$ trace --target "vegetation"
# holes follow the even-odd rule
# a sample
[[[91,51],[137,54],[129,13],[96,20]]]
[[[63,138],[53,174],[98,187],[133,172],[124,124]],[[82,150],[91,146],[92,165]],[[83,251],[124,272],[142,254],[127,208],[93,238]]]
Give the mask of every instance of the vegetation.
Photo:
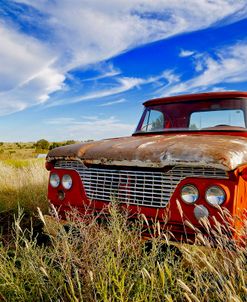
[[[9,159],[7,160],[16,159],[27,159],[34,158],[36,157],[36,153],[34,148],[33,143],[3,143],[1,144],[0,145],[0,160],[4,160]]]
[[[69,140],[62,142],[49,142],[45,139],[41,139],[36,142],[37,143],[31,142],[24,143],[22,142],[8,143],[0,142],[0,160],[32,159],[36,158],[38,154],[43,153],[41,154],[45,154],[50,150],[56,147],[72,144],[76,143],[77,142],[73,140]]]
[[[64,142],[54,142],[50,144],[49,149],[50,150],[54,148],[67,145],[74,144],[77,142],[73,140],[68,140]]]
[[[55,223],[55,229],[59,228],[58,235],[49,239],[40,235],[42,229],[37,230],[38,213],[37,206],[41,209],[39,213],[39,221],[43,221],[45,230],[48,226],[43,215],[48,213],[48,205],[46,197],[46,189],[48,176],[42,160],[20,161],[9,160],[0,164],[0,207],[1,229],[0,260],[0,301],[68,301],[72,302],[85,301],[118,301],[122,302],[135,301],[201,301],[247,301],[247,267],[246,258],[247,254],[246,249],[238,246],[236,250],[230,246],[219,225],[215,234],[218,244],[218,248],[209,248],[212,243],[210,239],[198,232],[197,244],[207,246],[209,249],[199,249],[195,246],[182,245],[183,258],[178,257],[178,253],[170,245],[164,251],[164,243],[169,239],[169,233],[162,230],[159,224],[155,224],[155,236],[151,238],[151,244],[146,244],[142,239],[142,233],[146,218],[141,216],[134,222],[128,221],[128,212],[122,210],[113,202],[104,223],[100,223],[97,218],[89,214],[85,215],[83,221],[75,211],[69,223],[70,227],[64,228]],[[5,229],[6,216],[12,218]],[[210,229],[205,221],[205,229]],[[56,214],[53,208],[54,218]]]
[[[141,238],[142,222],[141,218],[130,227],[126,214],[119,211],[114,204],[110,210],[110,215],[106,220],[105,224],[101,225],[92,217],[83,222],[73,218],[70,222],[70,228],[66,231],[61,228],[58,236],[51,239],[49,245],[41,246],[34,240],[32,231],[22,230],[21,225],[21,215],[16,219],[14,236],[10,245],[0,247],[0,294],[3,301],[123,301],[198,301],[246,301],[247,283],[246,268],[246,250],[239,248],[235,253],[230,249],[223,249],[224,242],[219,238],[219,251],[212,250],[205,252],[182,247],[185,260],[179,260],[171,247],[161,254],[160,250],[167,234],[151,239],[152,247],[148,250]]]
[[[43,139],[39,140],[38,140],[35,145],[36,149],[41,150],[48,150],[49,146],[49,142],[47,140]]]
[[[25,212],[32,213],[36,211],[37,207],[41,207],[43,211],[47,211],[47,203],[46,201],[47,191],[48,173],[45,169],[45,164],[44,160],[39,160],[35,159],[33,160],[8,160],[0,162],[0,214],[11,211],[17,211],[18,208],[23,208]]]

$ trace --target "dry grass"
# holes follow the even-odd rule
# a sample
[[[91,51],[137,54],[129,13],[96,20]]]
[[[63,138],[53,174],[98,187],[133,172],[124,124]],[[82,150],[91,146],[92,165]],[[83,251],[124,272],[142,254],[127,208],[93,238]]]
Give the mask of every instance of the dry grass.
[[[48,174],[44,166],[44,160],[10,160],[6,161],[0,161],[0,213],[15,210],[19,207],[23,208],[27,212],[31,212],[36,211],[36,207],[40,207],[43,211],[47,211],[47,199],[46,201],[47,192]]]
[[[66,231],[62,229],[57,237],[52,239],[49,246],[41,247],[37,245],[30,231],[23,231],[21,227],[21,216],[15,221],[15,235],[11,246],[0,246],[0,294],[3,301],[100,301],[104,302],[115,301],[127,302],[132,301],[201,301],[222,301],[226,302],[237,301],[246,301],[247,294],[246,251],[240,247],[235,251],[224,247],[218,237],[219,245],[217,250],[211,248],[208,252],[192,247],[182,247],[186,260],[178,260],[169,245],[165,252],[161,252],[167,233],[161,233],[159,237],[151,239],[152,247],[150,251],[145,250],[141,234],[143,223],[141,218],[130,225],[126,214],[119,211],[117,206],[113,204],[104,225],[100,224],[93,217],[85,222],[73,218],[70,222],[70,228]]]
[[[0,142],[0,160],[9,160],[24,159],[28,159],[35,158],[37,153],[33,145],[35,144],[31,142],[29,143],[6,143]],[[39,152],[42,153],[44,152]]]

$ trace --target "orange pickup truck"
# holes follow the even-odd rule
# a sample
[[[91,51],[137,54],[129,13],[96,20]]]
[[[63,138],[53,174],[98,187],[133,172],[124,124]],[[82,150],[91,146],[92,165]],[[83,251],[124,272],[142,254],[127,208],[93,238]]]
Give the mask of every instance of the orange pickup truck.
[[[121,206],[127,206],[129,211],[133,214],[138,213],[144,214],[148,220],[157,220],[164,224],[178,241],[183,239],[186,232],[186,238],[194,238],[194,229],[184,225],[184,219],[190,222],[195,228],[203,231],[201,220],[207,218],[213,226],[216,220],[225,223],[222,213],[224,209],[233,217],[239,218],[230,220],[234,228],[239,228],[243,226],[247,204],[247,92],[214,92],[160,98],[144,102],[144,110],[134,134],[129,137],[109,139],[60,147],[51,150],[47,157],[46,166],[50,173],[48,193],[49,200],[58,209],[62,218],[73,207],[83,214],[86,208],[98,213],[108,206],[112,199],[116,199]]]

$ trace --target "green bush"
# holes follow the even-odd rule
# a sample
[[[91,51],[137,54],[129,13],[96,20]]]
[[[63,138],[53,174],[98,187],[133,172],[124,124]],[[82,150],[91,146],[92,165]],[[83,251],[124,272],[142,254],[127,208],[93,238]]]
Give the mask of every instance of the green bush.
[[[36,149],[47,150],[48,150],[49,146],[49,142],[47,140],[43,139],[42,139],[38,141],[37,141],[35,145]]]

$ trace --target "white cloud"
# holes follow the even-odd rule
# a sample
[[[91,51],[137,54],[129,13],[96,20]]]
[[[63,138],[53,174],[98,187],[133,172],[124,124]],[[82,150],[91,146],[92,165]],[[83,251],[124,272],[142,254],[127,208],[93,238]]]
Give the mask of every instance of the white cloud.
[[[74,97],[69,97],[65,99],[61,99],[47,104],[47,107],[59,106],[60,105],[78,103],[80,102],[93,100],[115,95],[128,91],[134,88],[144,84],[150,83],[154,79],[146,79],[127,77],[119,77],[121,78],[117,78],[115,83],[112,83],[111,88],[104,89],[81,95],[78,95]]]
[[[63,74],[57,70],[54,66],[56,58],[53,52],[46,48],[38,41],[23,34],[17,32],[7,26],[3,23],[0,23],[0,100],[0,115],[3,115],[22,110],[29,106],[46,101],[51,93],[60,89],[65,78]]]
[[[184,2],[177,0],[170,1],[164,0],[151,1],[149,0],[110,0],[106,1],[98,0],[85,1],[75,0],[69,1],[65,0],[53,1],[24,1],[18,0],[18,2],[25,2],[36,7],[40,11],[48,15],[44,25],[51,29],[52,37],[56,43],[58,52],[63,56],[69,57],[69,60],[63,59],[66,63],[67,70],[76,67],[104,60],[135,46],[166,38],[176,34],[196,30],[207,27],[241,9],[247,3],[243,0],[237,1],[227,0],[218,0],[214,1],[202,0],[191,0]],[[60,48],[66,49],[66,53],[61,53]]]
[[[97,62],[111,57],[130,48],[143,44],[162,39],[181,33],[201,29],[209,26],[229,16],[237,18],[234,14],[246,5],[246,1],[220,0],[211,1],[207,0],[189,0],[185,2],[178,0],[169,1],[165,0],[149,1],[151,0],[110,0],[106,1],[98,0],[72,0],[46,1],[19,0],[15,2],[27,3],[47,15],[43,25],[51,29],[52,38],[56,43],[58,52],[63,58],[63,62],[66,62],[66,69]],[[239,19],[245,16],[238,15]],[[65,48],[66,52],[60,52]]]
[[[79,121],[73,118],[67,117],[63,117],[55,119],[51,119],[44,122],[47,124],[55,125],[60,125],[57,135],[57,137],[64,139],[64,133],[66,133],[67,138],[79,140],[86,140],[91,139],[95,140],[102,139],[108,137],[116,137],[130,135],[134,132],[136,126],[128,123],[124,123],[119,120],[113,116],[107,117],[89,116],[85,116],[83,121]],[[58,132],[61,131],[61,134]]]
[[[180,76],[177,74],[172,70],[165,70],[162,74],[160,78],[164,78],[167,82],[167,85],[170,85],[176,83],[180,80]]]
[[[104,103],[99,105],[101,107],[110,106],[118,104],[127,102],[126,99],[121,99],[117,100],[109,102]]]
[[[5,114],[20,110],[32,105],[47,101],[53,92],[63,89],[63,83],[69,70],[76,68],[83,67],[105,60],[134,47],[183,33],[208,27],[224,19],[229,18],[235,21],[245,16],[239,13],[246,4],[245,0],[234,1],[230,0],[191,0],[185,1],[175,0],[171,1],[163,0],[152,1],[148,0],[110,0],[106,1],[98,0],[87,1],[83,0],[56,0],[52,1],[44,0],[33,1],[29,0],[15,0],[15,2],[29,4],[41,13],[37,21],[37,17],[33,12],[27,16],[29,21],[42,29],[46,29],[46,40],[38,40],[20,32],[18,28],[2,23],[0,37],[0,52],[1,58],[0,67],[0,114]],[[111,93],[116,94],[138,86],[138,83],[133,84],[133,80],[121,78],[119,86],[100,93],[99,98],[103,95],[107,96]],[[97,94],[86,96],[88,99],[98,98]],[[23,22],[25,16],[19,15]],[[25,14],[31,11],[26,10]]]
[[[181,49],[181,50],[179,54],[180,57],[188,57],[193,55],[194,53],[194,51],[186,50]]]
[[[64,125],[64,124],[66,125],[72,123],[76,122],[75,121],[75,119],[70,117],[58,117],[60,118],[56,118],[50,119],[44,122],[47,124],[52,125]]]
[[[200,73],[195,76],[195,77],[189,80],[173,85],[169,87],[164,87],[162,91],[159,91],[164,95],[169,95],[188,92],[201,91],[207,90],[215,85],[227,83],[243,82],[247,80],[247,63],[246,59],[247,47],[247,42],[245,43],[237,44],[233,46],[227,47],[222,50],[218,51],[213,58],[209,54],[204,54],[197,57],[198,62],[197,62],[196,66],[200,65],[200,70],[196,67],[196,71]]]
[[[47,107],[52,107],[66,104],[70,104],[99,99],[120,94],[141,86],[149,84],[153,84],[157,85],[157,83],[165,82],[167,87],[179,81],[179,75],[175,74],[173,70],[165,70],[160,74],[156,76],[151,76],[146,78],[124,77],[116,77],[114,82],[111,83],[111,88],[108,88],[109,84],[106,85],[108,89],[103,89],[94,91],[86,94],[74,96],[75,97],[70,97],[53,101],[47,104]]]
[[[99,99],[120,94],[139,87],[143,85],[151,84],[155,84],[161,81],[165,81],[169,85],[173,83],[178,82],[179,78],[180,77],[170,70],[167,70],[156,76],[151,76],[146,78],[124,77],[116,77],[114,82],[111,83],[111,88],[103,89],[94,91],[87,94],[79,95],[73,97],[69,97],[65,99],[61,99],[47,104],[47,107],[60,106],[58,105],[70,104]],[[105,85],[108,87],[110,84]]]
[[[93,77],[87,78],[82,80],[82,82],[95,81],[101,80],[103,79],[117,76],[121,74],[121,71],[113,66],[111,63],[107,64],[104,64],[100,63],[95,66],[95,69],[99,74]]]

